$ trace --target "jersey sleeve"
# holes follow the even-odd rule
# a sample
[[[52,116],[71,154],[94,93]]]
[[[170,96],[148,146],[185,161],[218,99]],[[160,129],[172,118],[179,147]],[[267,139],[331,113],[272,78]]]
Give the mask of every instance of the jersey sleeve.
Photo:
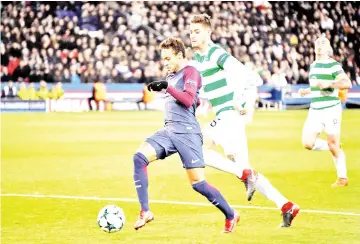
[[[200,74],[196,68],[191,66],[188,66],[184,68],[184,90],[190,90],[195,92],[196,93],[201,87],[202,86],[201,82],[201,78]]]
[[[228,59],[231,55],[224,49],[221,47],[217,45],[214,45],[209,51],[209,59],[211,59],[219,68],[224,69],[224,66]]]
[[[345,72],[340,64],[341,63],[336,62],[336,63],[331,69],[331,73],[333,77],[336,80],[340,80],[338,79],[342,77],[341,76],[345,75]]]
[[[221,67],[219,68],[224,69],[224,66],[226,62],[231,55],[229,53],[225,52],[223,53],[218,57],[217,62],[218,67]]]
[[[184,86],[183,91],[181,91],[171,86],[168,87],[167,92],[180,102],[187,107],[191,107],[195,100],[197,91],[200,89],[201,85],[201,77],[199,73],[195,68],[191,66],[188,66],[184,68],[183,80],[184,78]]]

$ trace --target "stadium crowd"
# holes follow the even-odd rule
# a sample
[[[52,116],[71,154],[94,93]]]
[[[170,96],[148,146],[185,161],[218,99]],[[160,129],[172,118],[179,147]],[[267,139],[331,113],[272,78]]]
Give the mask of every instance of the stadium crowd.
[[[243,63],[251,67],[259,73],[266,84],[277,86],[289,84],[308,84],[308,69],[314,58],[313,42],[323,32],[332,42],[334,58],[341,63],[354,84],[360,84],[360,7],[354,2],[233,2],[133,2],[120,2],[3,2],[1,12],[1,81],[27,82],[68,83],[92,83],[96,81],[107,83],[146,83],[163,76],[157,44],[166,36],[179,36],[190,46],[187,28],[191,14],[198,13],[208,13],[213,19],[213,41],[219,43]]]

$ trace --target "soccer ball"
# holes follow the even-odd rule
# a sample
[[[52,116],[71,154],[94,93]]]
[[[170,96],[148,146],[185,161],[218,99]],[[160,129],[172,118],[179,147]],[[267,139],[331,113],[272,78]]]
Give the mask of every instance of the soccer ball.
[[[100,211],[97,218],[97,222],[100,228],[104,231],[110,233],[120,231],[123,227],[125,223],[125,215],[123,210],[119,207],[115,205],[108,205],[104,207],[100,210]]]

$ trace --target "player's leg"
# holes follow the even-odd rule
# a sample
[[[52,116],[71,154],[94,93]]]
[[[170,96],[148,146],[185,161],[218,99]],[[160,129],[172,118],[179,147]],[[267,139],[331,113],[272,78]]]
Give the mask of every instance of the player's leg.
[[[205,167],[201,148],[202,142],[202,138],[201,134],[179,134],[171,138],[174,144],[178,151],[180,157],[182,161],[183,165],[186,170],[188,178],[194,190],[199,193],[205,197],[224,214],[226,219],[224,232],[233,232],[234,229],[240,218],[239,214],[229,206],[229,205],[222,195],[217,189],[206,182],[204,172],[204,167]]]
[[[136,103],[138,107],[138,110],[141,110],[140,102],[141,104],[143,101],[143,99],[140,100],[139,99]]]
[[[141,144],[139,148],[133,157],[134,167],[134,181],[135,187],[137,191],[139,200],[141,206],[141,210],[147,211],[149,210],[148,201],[148,193],[147,195],[148,184],[147,167],[149,163],[157,159],[157,154],[155,149],[152,145],[145,141]]]
[[[241,115],[234,111],[228,112],[230,113],[223,114],[221,123],[219,123],[217,138],[218,143],[223,147],[224,152],[228,159],[232,160],[233,173],[245,184],[248,202],[252,199],[256,189],[255,185],[257,177],[255,170],[251,168],[249,161],[247,140],[246,133],[246,114]]]
[[[147,110],[148,110],[147,106],[148,102],[143,101],[144,105],[144,109]]]
[[[140,204],[141,208],[140,215],[134,226],[136,230],[142,227],[147,223],[153,220],[155,215],[151,212],[149,208],[148,191],[148,182],[147,167],[149,163],[157,159],[157,155],[155,149],[146,141],[141,144],[139,148],[133,157],[134,168],[134,172],[133,176],[135,187],[137,192],[138,200]]]
[[[278,209],[280,209],[283,218],[283,222],[280,227],[290,227],[293,220],[296,216],[300,210],[299,206],[298,206],[293,202],[290,201],[279,192],[270,182],[264,175],[259,172],[257,174],[257,179],[255,184],[256,190],[266,197],[268,199],[273,202],[274,202]]]
[[[242,179],[245,184],[247,191],[248,202],[251,200],[254,194],[255,190],[257,190],[266,197],[270,200],[274,202],[279,209],[283,209],[285,212],[289,210],[287,207],[283,208],[289,202],[269,181],[263,174],[252,169],[249,163],[247,140],[245,127],[246,121],[246,116],[239,116],[239,120],[233,120],[236,121],[236,125],[232,126],[233,132],[226,137],[229,138],[226,143],[223,143],[225,152],[228,156],[233,156],[235,160],[234,162],[237,167],[243,169],[243,175]],[[237,136],[232,136],[235,134]]]
[[[247,170],[251,169],[249,159],[248,146],[246,132],[246,114],[240,115],[242,114],[234,114],[232,118],[228,118],[228,125],[222,130],[222,134],[223,140],[222,138],[221,144],[224,150],[224,152],[228,158],[235,162],[236,167],[242,170]],[[242,172],[242,177],[238,177],[244,180],[247,178],[246,173],[247,171]]]
[[[322,117],[323,115],[322,111],[320,111],[309,109],[309,112],[303,128],[302,135],[302,143],[305,149],[317,151],[320,151],[329,150],[328,144],[327,141],[322,139],[318,137],[324,128],[323,121],[322,123],[323,119]]]
[[[227,128],[221,124],[225,122],[219,116],[212,121],[202,130],[203,138],[204,138],[203,149],[204,160],[206,165],[215,168],[235,175],[240,178],[241,178],[243,174],[242,169],[235,167],[236,166],[233,161],[232,157],[228,158],[222,154],[212,148],[216,145],[221,145],[222,147],[223,141],[227,139],[223,137],[225,133],[222,128]]]
[[[326,116],[327,118],[325,124],[325,130],[328,135],[327,138],[328,145],[333,157],[333,158],[337,172],[337,176],[338,178],[336,182],[332,186],[336,187],[339,186],[347,186],[348,184],[347,172],[346,163],[346,158],[344,152],[341,148],[340,143],[341,117],[341,107],[340,105],[328,110]]]
[[[245,116],[239,116],[236,111],[230,111],[213,120],[208,126],[203,129],[204,141],[204,154],[205,164],[207,165],[235,175],[244,183],[246,188],[247,198],[250,201],[255,192],[255,186],[256,176],[254,171],[249,164],[248,156],[247,141],[245,131]],[[214,144],[221,145],[226,155],[226,157],[209,147]]]
[[[154,219],[154,214],[149,210],[148,191],[148,180],[147,167],[149,163],[154,161],[158,159],[162,159],[171,154],[175,152],[175,148],[173,147],[172,143],[167,134],[166,131],[158,131],[144,142],[140,146],[136,153],[135,153],[133,157],[134,169],[134,182],[138,197],[139,202],[141,206],[140,216],[134,226],[136,230],[142,227],[147,223]]]
[[[199,98],[200,99],[201,99],[201,102],[199,106],[198,106],[196,110],[196,115],[198,115],[196,116],[201,115],[205,117],[208,117],[208,112],[210,108],[211,105],[209,105],[209,101],[203,99]]]
[[[342,186],[347,186],[348,184],[347,172],[346,161],[346,157],[344,152],[340,147],[340,134],[331,134],[333,135],[328,135],[328,142],[330,150],[332,154],[336,169],[338,178],[336,182],[332,185],[333,187]]]
[[[246,125],[246,116],[239,116],[237,120],[235,117],[232,121],[236,121],[232,127],[232,132],[227,135],[228,140],[223,143],[225,154],[233,156],[235,160],[234,162],[238,168],[244,168],[242,180],[245,184],[247,191],[247,195],[249,202],[253,196],[256,189],[267,198],[276,204],[276,206],[280,209],[282,213],[283,219],[282,227],[287,227],[291,226],[291,223],[299,211],[299,207],[295,204],[291,202],[280,193],[269,181],[263,174],[252,169],[249,163],[247,140],[245,127]]]
[[[194,190],[202,195],[208,199],[208,201],[218,208],[225,216],[225,225],[223,233],[228,233],[233,232],[236,226],[240,219],[240,215],[233,209],[230,206],[220,192],[213,186],[208,183],[205,179],[204,172],[204,168],[192,168],[186,170],[188,178]]]

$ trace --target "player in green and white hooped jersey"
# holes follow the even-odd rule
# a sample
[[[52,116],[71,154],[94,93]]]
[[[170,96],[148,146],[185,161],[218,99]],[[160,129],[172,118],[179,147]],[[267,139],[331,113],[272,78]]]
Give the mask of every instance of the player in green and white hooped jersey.
[[[338,96],[339,89],[347,89],[352,87],[351,82],[338,62],[328,56],[331,51],[330,41],[323,36],[316,40],[315,47],[316,60],[311,64],[309,76],[310,88],[298,90],[301,96],[311,94],[311,103],[308,116],[303,128],[302,141],[305,148],[309,150],[330,150],[332,154],[335,164],[338,178],[332,186],[347,186],[348,184],[345,154],[340,146],[340,132],[342,112],[341,103]],[[324,129],[327,134],[327,141],[317,138]]]
[[[199,70],[202,77],[203,92],[201,96],[208,99],[217,117],[203,129],[204,145],[203,151],[205,164],[212,167],[234,174],[245,183],[249,201],[251,199],[256,189],[269,199],[274,202],[277,206],[282,211],[283,219],[282,227],[290,227],[293,219],[299,211],[299,207],[295,203],[291,202],[272,186],[265,176],[253,170],[249,164],[247,141],[245,130],[246,120],[246,99],[242,102],[236,102],[246,96],[246,88],[259,82],[260,77],[254,72],[247,68],[231,55],[222,48],[212,42],[210,38],[211,32],[211,22],[209,16],[201,14],[193,16],[190,22],[190,35],[192,47],[197,51],[193,57],[193,65]],[[211,148],[214,144],[222,146],[227,157],[223,156]]]

